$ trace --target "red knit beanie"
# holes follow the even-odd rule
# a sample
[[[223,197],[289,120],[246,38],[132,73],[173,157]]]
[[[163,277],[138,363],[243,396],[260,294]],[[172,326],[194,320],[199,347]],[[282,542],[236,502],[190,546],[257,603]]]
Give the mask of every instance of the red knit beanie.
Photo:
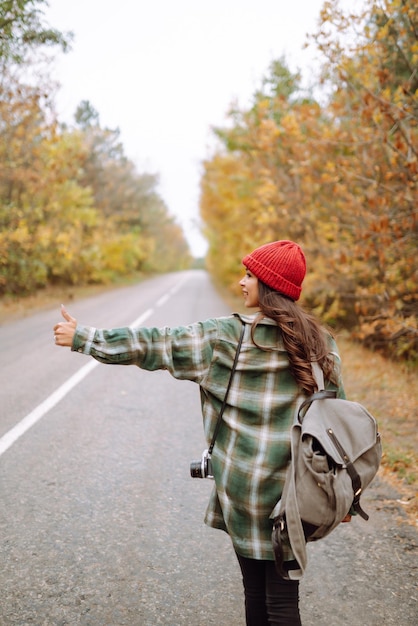
[[[258,248],[248,255],[244,257],[242,261],[245,267],[261,281],[267,285],[295,301],[299,299],[301,292],[301,286],[306,273],[306,261],[302,250],[299,245],[291,241],[283,240],[266,244]]]

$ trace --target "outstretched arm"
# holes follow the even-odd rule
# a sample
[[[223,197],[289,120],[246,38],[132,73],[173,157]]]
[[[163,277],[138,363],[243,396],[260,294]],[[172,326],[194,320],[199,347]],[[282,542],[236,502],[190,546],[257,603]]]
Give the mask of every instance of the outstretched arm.
[[[54,327],[54,338],[56,345],[64,347],[71,347],[73,343],[73,340],[77,325],[76,319],[71,316],[67,311],[63,305],[61,305],[61,314],[65,321],[57,323]]]
[[[174,378],[200,382],[206,377],[211,364],[214,347],[218,341],[218,323],[216,319],[173,328],[167,327],[160,328],[154,327],[149,328],[128,326],[117,328],[103,329],[82,325],[62,306],[61,313],[64,320],[54,325],[54,340],[56,345],[69,348],[74,352],[90,356],[104,364],[134,365],[147,370],[168,370]]]

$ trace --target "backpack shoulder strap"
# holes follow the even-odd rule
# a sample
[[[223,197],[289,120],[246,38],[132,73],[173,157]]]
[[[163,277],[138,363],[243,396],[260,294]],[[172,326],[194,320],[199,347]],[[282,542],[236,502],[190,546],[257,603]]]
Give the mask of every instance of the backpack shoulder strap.
[[[318,391],[321,391],[325,389],[325,387],[323,371],[318,362],[314,361],[311,361],[311,365],[313,376],[315,380],[317,387]]]
[[[297,418],[300,424],[302,423],[304,415],[312,402],[316,400],[320,400],[330,398],[337,398],[337,391],[325,390],[325,387],[323,371],[319,364],[315,361],[311,361],[312,373],[316,383],[317,387],[317,391],[313,394],[303,401],[298,410]]]
[[[276,566],[280,574],[284,579],[291,580],[297,580],[303,577],[308,561],[305,535],[300,515],[296,493],[295,474],[295,461],[300,443],[300,425],[296,424],[292,426],[291,435],[291,459],[288,468],[284,487],[281,500],[279,504],[285,503],[285,510],[280,510],[278,516],[274,518],[273,531],[273,544],[275,556]],[[282,534],[287,536],[297,566],[287,570],[283,558]]]

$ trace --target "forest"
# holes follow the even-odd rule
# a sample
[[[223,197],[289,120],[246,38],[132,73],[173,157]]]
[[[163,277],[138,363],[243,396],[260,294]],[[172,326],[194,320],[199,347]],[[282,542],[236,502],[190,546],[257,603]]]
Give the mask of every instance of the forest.
[[[275,239],[296,239],[305,250],[309,268],[302,303],[334,328],[348,330],[351,337],[391,358],[416,363],[418,355],[418,272],[417,255],[418,101],[418,4],[412,0],[364,0],[356,13],[341,8],[338,0],[325,0],[316,32],[310,34],[307,43],[315,49],[321,61],[314,85],[306,86],[299,72],[291,72],[284,57],[272,62],[247,108],[231,105],[225,127],[213,129],[217,145],[202,166],[200,216],[209,247],[205,265],[216,281],[233,292],[242,271],[240,259],[252,248]],[[158,175],[140,172],[126,155],[117,130],[102,127],[99,113],[89,101],[80,102],[70,127],[59,122],[54,110],[54,90],[46,68],[40,71],[43,50],[69,50],[72,33],[60,33],[42,22],[42,0],[0,0],[0,295],[22,296],[55,284],[107,283],[122,275],[170,271],[190,267],[192,260],[185,236],[158,193]]]

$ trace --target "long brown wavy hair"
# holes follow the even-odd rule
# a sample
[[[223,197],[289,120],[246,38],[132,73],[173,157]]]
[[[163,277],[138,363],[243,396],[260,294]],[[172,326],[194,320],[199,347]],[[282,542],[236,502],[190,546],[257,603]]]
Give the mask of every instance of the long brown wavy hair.
[[[259,280],[258,285],[259,294],[258,295],[260,312],[254,320],[251,331],[251,336],[255,345],[261,349],[270,349],[257,343],[254,338],[255,329],[263,317],[271,318],[276,322],[281,331],[284,347],[288,354],[290,369],[299,386],[309,394],[315,393],[316,387],[311,368],[311,361],[317,361],[323,369],[325,379],[337,383],[333,376],[334,366],[333,360],[329,355],[329,347],[326,337],[327,332],[315,317],[307,312],[294,301],[271,288]]]

